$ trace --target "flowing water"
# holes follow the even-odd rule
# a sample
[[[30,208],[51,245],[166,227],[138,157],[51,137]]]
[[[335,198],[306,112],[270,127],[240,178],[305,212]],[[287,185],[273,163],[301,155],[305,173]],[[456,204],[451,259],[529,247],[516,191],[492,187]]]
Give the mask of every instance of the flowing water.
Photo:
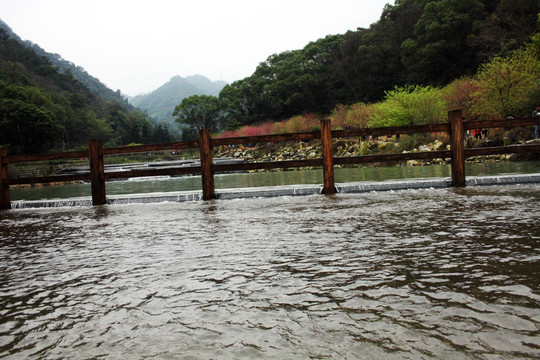
[[[420,190],[329,196],[286,197],[219,201],[0,211],[0,357],[39,359],[61,358],[260,359],[507,359],[540,358],[540,184],[453,189]]]

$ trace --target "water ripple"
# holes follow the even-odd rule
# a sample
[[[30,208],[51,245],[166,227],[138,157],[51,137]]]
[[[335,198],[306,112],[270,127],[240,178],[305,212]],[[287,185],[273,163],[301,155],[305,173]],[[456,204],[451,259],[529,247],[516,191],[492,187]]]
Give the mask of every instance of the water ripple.
[[[519,186],[411,191],[316,197],[235,200],[204,203],[155,204],[85,208],[22,210],[0,212],[0,357],[27,358],[295,358],[435,358],[540,358],[540,232],[538,228],[540,186]]]

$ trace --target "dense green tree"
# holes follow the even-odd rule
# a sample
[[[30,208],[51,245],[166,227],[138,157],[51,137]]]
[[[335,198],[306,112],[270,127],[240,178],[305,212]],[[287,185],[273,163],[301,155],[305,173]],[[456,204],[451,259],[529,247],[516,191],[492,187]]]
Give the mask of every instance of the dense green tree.
[[[213,96],[203,95],[193,95],[183,99],[181,104],[177,105],[173,113],[176,118],[176,121],[188,130],[195,131],[199,131],[203,129],[209,129],[212,131],[216,131],[221,128],[222,116],[222,111],[219,99]]]
[[[483,63],[489,61],[494,55],[498,55],[502,56],[509,55],[511,51],[518,49],[523,43],[528,41],[532,34],[536,33],[538,29],[538,24],[536,20],[536,16],[540,11],[540,0],[484,0],[483,2],[488,15],[480,22],[476,23],[474,34],[470,38],[470,43],[478,60]]]
[[[97,118],[94,113],[88,113],[88,119],[86,123],[86,131],[88,139],[99,139],[106,143],[113,137],[114,133],[113,129],[109,125],[105,119],[101,118]]]
[[[249,78],[246,78],[225,86],[219,94],[219,98],[223,110],[225,111],[227,119],[227,129],[232,130],[242,126],[256,122],[257,117],[256,110],[254,103],[255,96],[251,94],[249,83]]]
[[[270,56],[257,67],[253,75],[225,87],[220,94],[220,98],[227,112],[228,120],[228,127],[232,129],[239,126],[264,121],[268,119],[280,120],[304,112],[322,112],[330,110],[333,106],[334,100],[328,96],[328,84],[331,80],[329,67],[334,63],[334,53],[343,40],[343,35],[333,35],[308,44],[304,49],[284,52]]]
[[[441,0],[427,3],[420,18],[415,26],[414,36],[404,41],[401,46],[402,54],[402,61],[406,69],[408,81],[414,83],[433,84],[440,85],[445,84],[462,75],[474,72],[478,63],[475,62],[475,57],[469,44],[468,40],[472,33],[475,22],[485,18],[484,6],[480,0]]]
[[[61,143],[63,130],[55,114],[47,109],[21,100],[4,98],[0,100],[0,144],[6,146],[9,152],[17,154],[34,153],[39,153],[46,150],[55,145]]]
[[[331,91],[336,94],[336,103],[349,104],[359,102],[373,102],[382,99],[386,91],[397,85],[404,85],[403,67],[401,57],[401,44],[408,38],[414,36],[414,26],[422,14],[423,6],[420,1],[412,0],[397,0],[394,5],[386,5],[379,21],[371,25],[370,29],[360,29],[355,32],[346,33],[343,43],[339,47],[335,62],[331,69],[331,75],[333,79],[331,83]]]
[[[151,135],[151,142],[154,143],[166,143],[173,142],[173,139],[174,140],[172,136],[169,132],[166,125],[164,124],[160,124],[156,126],[155,126],[153,131]]]

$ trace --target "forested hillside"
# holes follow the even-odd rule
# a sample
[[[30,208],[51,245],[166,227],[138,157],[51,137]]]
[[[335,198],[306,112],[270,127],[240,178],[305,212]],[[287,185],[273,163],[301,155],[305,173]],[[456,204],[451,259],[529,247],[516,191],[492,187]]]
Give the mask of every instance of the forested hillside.
[[[146,111],[151,117],[161,124],[166,124],[171,132],[176,132],[179,128],[175,122],[172,114],[176,106],[185,98],[194,95],[205,95],[218,96],[220,92],[227,83],[223,81],[217,81],[213,82],[204,76],[200,75],[187,76],[189,77],[174,76],[166,83],[150,93],[136,96],[129,101],[135,106]]]
[[[91,77],[81,68],[75,69],[57,55],[47,54],[34,44],[23,42],[1,21],[0,26],[0,146],[7,148],[9,154],[37,153],[72,149],[86,147],[89,138],[101,138],[107,146],[122,145],[132,143],[147,143],[170,140],[170,136],[165,128],[153,125],[143,113],[130,106],[119,94],[109,90],[96,79]],[[89,88],[83,83],[85,73],[89,82],[95,84]],[[73,74],[77,72],[82,79],[78,81]],[[51,63],[50,56],[57,59],[56,64]],[[63,68],[59,67],[60,63],[64,63]]]
[[[259,65],[253,75],[225,87],[219,95],[226,110],[229,129],[270,120],[278,121],[305,113],[329,114],[338,103],[346,105],[362,102],[375,102],[384,98],[386,92],[397,86],[415,85],[434,86],[443,86],[463,76],[475,74],[480,65],[497,55],[505,55],[520,47],[538,31],[537,16],[540,11],[540,0],[396,0],[394,5],[387,5],[378,21],[366,29],[360,29],[341,35],[331,35],[310,43],[303,48],[272,55]]]

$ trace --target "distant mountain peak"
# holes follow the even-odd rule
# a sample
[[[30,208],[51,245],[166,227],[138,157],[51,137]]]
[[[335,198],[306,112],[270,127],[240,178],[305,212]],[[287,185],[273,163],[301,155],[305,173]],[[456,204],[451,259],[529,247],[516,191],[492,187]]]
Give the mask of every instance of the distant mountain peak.
[[[170,80],[153,91],[145,94],[141,94],[136,96],[130,100],[131,104],[141,109],[146,110],[151,117],[159,122],[163,122],[170,125],[175,123],[172,114],[176,106],[180,104],[184,98],[194,95],[205,95],[218,96],[220,92],[227,83],[224,81],[212,81],[203,75],[196,74],[185,77],[178,75],[171,76]]]

